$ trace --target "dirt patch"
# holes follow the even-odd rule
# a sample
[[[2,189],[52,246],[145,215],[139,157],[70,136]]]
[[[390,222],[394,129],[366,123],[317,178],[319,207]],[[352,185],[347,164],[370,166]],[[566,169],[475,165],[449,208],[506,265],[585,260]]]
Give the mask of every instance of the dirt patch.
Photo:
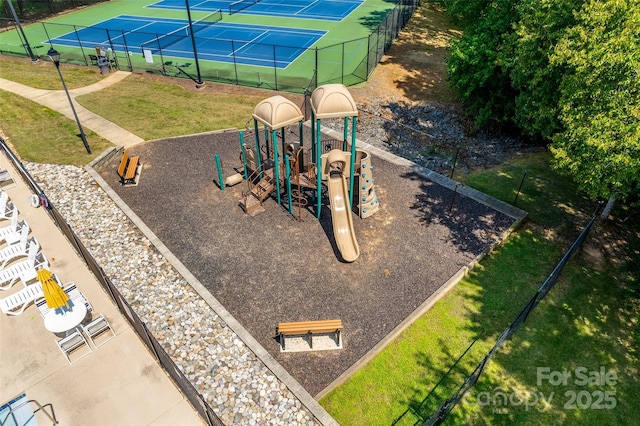
[[[351,92],[356,100],[364,103],[382,99],[389,101],[419,102],[427,100],[440,103],[458,103],[457,93],[446,85],[446,66],[445,61],[451,41],[462,34],[461,30],[452,25],[445,11],[436,4],[425,2],[415,12],[408,24],[399,35],[388,53],[375,70],[370,81],[360,87],[350,88]]]

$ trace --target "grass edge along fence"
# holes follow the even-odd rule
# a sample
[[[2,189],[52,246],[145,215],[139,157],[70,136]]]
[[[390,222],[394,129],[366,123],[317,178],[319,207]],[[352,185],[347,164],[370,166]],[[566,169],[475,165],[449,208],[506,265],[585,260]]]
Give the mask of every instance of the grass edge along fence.
[[[127,44],[127,32],[105,29],[105,44],[100,46],[82,44],[79,32],[87,26],[40,22],[48,40],[50,34],[75,34],[79,47],[58,46],[62,62],[88,66],[92,64],[90,55],[95,55],[97,47],[107,50],[111,55],[111,63],[115,68],[133,72],[156,73],[176,77],[193,79],[193,61],[197,59],[202,79],[213,82],[255,87],[297,93],[302,93],[327,83],[339,83],[349,86],[367,81],[385,53],[389,50],[397,36],[420,5],[420,0],[399,0],[368,36],[327,46],[302,49],[294,46],[252,43],[263,52],[269,52],[261,66],[243,64],[235,50],[246,49],[246,43],[230,40],[194,37],[197,43],[222,43],[230,46],[232,62],[205,61],[195,58],[174,58],[159,42],[154,49],[160,63],[147,63],[141,52],[131,51],[141,46]],[[22,46],[0,45],[0,54],[28,57],[27,45],[34,40],[21,40]],[[288,57],[294,49],[303,51],[291,65],[285,68],[278,67],[278,57]],[[4,18],[9,21],[0,23],[5,27],[18,27],[13,20]],[[149,34],[149,40],[162,40],[164,34]],[[94,32],[101,29],[91,26]]]
[[[599,204],[585,227],[535,293],[528,301],[512,322],[501,334],[494,345],[487,353],[450,398],[446,399],[435,412],[425,420],[416,409],[410,407],[392,423],[397,424],[407,415],[418,419],[423,426],[434,426],[442,424],[450,413],[465,395],[477,382],[490,360],[502,346],[506,340],[512,336],[526,320],[535,307],[542,301],[555,285],[559,279],[566,265],[573,256],[582,246],[599,214],[602,204]],[[477,341],[473,341],[466,350],[466,354]]]
[[[0,148],[7,156],[22,177],[35,194],[39,196],[42,206],[46,211],[87,265],[105,291],[109,295],[121,314],[125,317],[160,365],[208,426],[225,426],[221,420],[191,382],[174,362],[158,340],[152,335],[145,324],[117,289],[94,258],[83,244],[70,226],[53,205],[49,201],[45,193],[35,181],[14,153],[6,144],[4,139],[0,137]]]
[[[11,17],[13,13],[8,3],[11,1],[16,14],[20,20],[31,20],[44,19],[62,12],[82,7],[90,6],[110,0],[17,0],[7,0],[0,2],[0,18]],[[0,29],[4,29],[7,22],[0,22]]]

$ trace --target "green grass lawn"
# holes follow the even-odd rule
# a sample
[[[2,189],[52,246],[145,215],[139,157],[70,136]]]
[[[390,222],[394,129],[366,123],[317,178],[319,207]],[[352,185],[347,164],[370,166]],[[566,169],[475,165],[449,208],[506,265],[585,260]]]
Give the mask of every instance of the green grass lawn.
[[[90,109],[95,113],[123,127],[146,140],[232,128],[244,128],[256,105],[270,95],[266,92],[260,96],[254,96],[220,93],[216,94],[198,93],[186,90],[181,86],[147,78],[133,74],[122,81],[103,90],[78,97],[78,102]]]
[[[122,81],[97,92],[77,97],[76,101],[93,112],[119,125],[146,140],[238,127],[244,128],[256,105],[266,97],[268,92],[260,96],[200,93],[186,90],[182,86],[133,74]],[[12,93],[0,91],[0,99],[3,103],[3,113],[0,117],[0,124],[21,157],[30,161],[82,165],[86,164],[112,144],[83,127],[93,154],[87,154],[80,139],[76,136],[78,129],[75,122],[54,111]],[[58,75],[52,63],[32,64],[28,61],[3,57],[0,69],[0,77],[41,89],[58,90],[62,88]],[[98,72],[84,67],[62,66],[63,74],[69,89],[85,86],[96,82],[103,78]]]
[[[9,92],[0,91],[0,101],[3,113],[0,117],[0,126],[21,158],[30,161],[57,164],[70,164],[82,166],[90,162],[112,144],[83,126],[87,141],[92,150],[92,154],[88,154],[85,149],[82,140],[78,135],[79,130],[75,121],[39,104]]]
[[[539,154],[518,160],[514,163],[468,175],[464,183],[511,202],[521,179],[514,170],[526,170],[536,178],[522,188],[522,206],[531,207],[529,222],[514,234],[498,250],[482,260],[474,270],[428,312],[352,377],[319,401],[342,425],[420,424],[454,393],[532,296],[586,222],[593,204],[578,194],[567,179],[550,171],[548,154]],[[558,284],[490,363],[478,383],[447,419],[446,424],[611,424],[638,417],[640,413],[636,404],[640,391],[637,371],[640,329],[637,320],[640,309],[637,265],[640,230],[637,224],[627,240],[614,242],[622,248],[615,257],[590,257],[581,252],[570,262]],[[615,372],[619,380],[613,385],[578,386],[572,381],[566,386],[551,386],[547,381],[537,384],[537,367],[558,371],[574,371],[579,367],[588,372],[604,370]],[[542,392],[548,398],[555,392],[548,404],[541,403],[527,407],[517,398]],[[593,235],[609,235],[615,226],[602,224],[592,231],[586,245],[592,245]],[[594,405],[607,391],[608,403],[613,409],[585,408],[589,397]],[[514,401],[500,407],[492,402],[501,392],[514,397]],[[571,405],[572,391],[582,406]],[[474,340],[472,348],[461,357]]]
[[[46,60],[39,60],[38,62],[32,63],[28,60],[14,58],[3,56],[1,60],[0,69],[0,77],[9,80],[21,83],[35,88],[49,90],[62,90],[63,87],[54,64]],[[73,89],[90,85],[102,80],[107,75],[101,75],[97,68],[70,66],[61,63],[60,69],[68,89]]]

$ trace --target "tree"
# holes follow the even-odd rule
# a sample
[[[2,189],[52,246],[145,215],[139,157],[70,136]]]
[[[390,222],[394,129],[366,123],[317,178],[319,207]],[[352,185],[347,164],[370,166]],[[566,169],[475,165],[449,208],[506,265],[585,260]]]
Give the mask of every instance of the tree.
[[[640,25],[640,0],[589,0],[577,17],[577,24],[569,29],[556,47],[550,62],[555,65],[562,64],[567,67],[560,84],[559,119],[564,129],[553,136],[552,150],[557,167],[572,174],[580,188],[595,197],[627,199],[635,195],[640,188],[640,39],[638,32]]]
[[[514,24],[517,20],[516,2],[512,0],[495,0],[488,2],[470,2],[467,6],[478,14],[475,18],[465,29],[464,35],[452,47],[447,63],[447,78],[451,86],[457,89],[462,97],[468,112],[476,118],[476,123],[480,126],[488,126],[492,125],[503,126],[511,122],[514,115],[516,91],[512,88],[510,76],[510,59],[512,55],[512,37]],[[450,5],[460,3],[464,6],[466,0],[458,0],[458,2],[450,1]],[[484,3],[484,9],[478,6]],[[457,12],[464,17],[463,13]],[[470,13],[468,9],[465,13]]]
[[[560,97],[559,86],[566,68],[562,62],[550,63],[550,58],[557,43],[564,36],[566,29],[576,24],[576,12],[582,8],[585,0],[521,0],[517,7],[519,19],[515,26],[514,53],[510,68],[510,76],[513,87],[516,91],[514,123],[529,137],[546,139],[561,128],[558,118],[558,101]]]
[[[454,22],[467,24],[476,21],[481,16],[485,9],[491,2],[491,0],[437,0],[442,2],[446,8],[449,15],[450,15]]]

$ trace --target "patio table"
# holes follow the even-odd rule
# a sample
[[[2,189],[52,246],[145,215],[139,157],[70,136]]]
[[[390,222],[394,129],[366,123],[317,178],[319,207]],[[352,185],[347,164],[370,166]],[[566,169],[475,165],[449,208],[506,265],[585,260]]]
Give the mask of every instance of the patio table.
[[[44,317],[44,324],[46,329],[54,333],[64,333],[77,327],[84,319],[87,313],[87,308],[85,304],[78,301],[74,301],[74,305],[72,310],[59,315],[52,308]]]

